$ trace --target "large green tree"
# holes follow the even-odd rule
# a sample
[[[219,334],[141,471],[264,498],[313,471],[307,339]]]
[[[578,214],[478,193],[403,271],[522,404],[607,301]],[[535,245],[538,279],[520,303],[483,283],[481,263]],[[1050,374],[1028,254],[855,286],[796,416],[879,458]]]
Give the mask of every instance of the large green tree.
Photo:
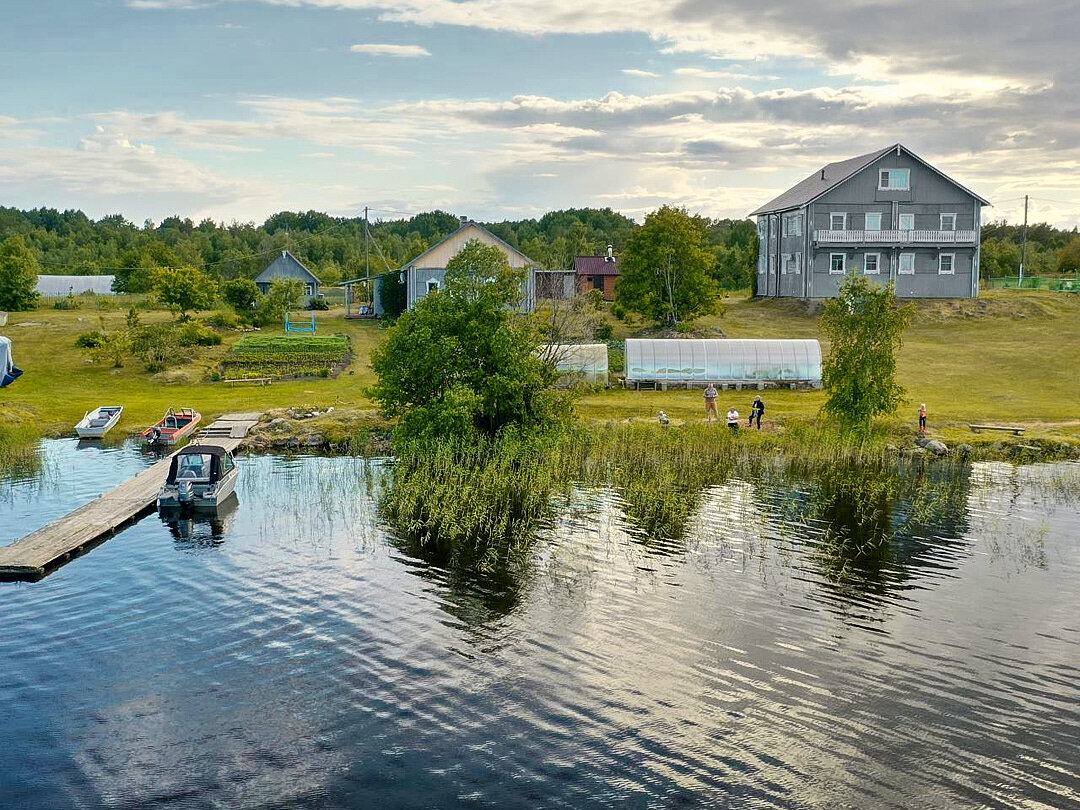
[[[896,379],[895,351],[901,348],[903,333],[911,317],[910,306],[898,307],[893,281],[883,286],[854,273],[847,276],[839,286],[837,296],[827,301],[821,319],[821,325],[830,345],[823,363],[823,382],[828,394],[824,410],[849,428],[866,429],[876,415],[894,412],[903,401],[905,392]]]
[[[37,260],[22,236],[14,233],[0,244],[0,310],[9,311],[22,311],[30,309],[35,305],[38,297],[36,290],[39,268]]]
[[[444,288],[429,293],[412,309],[405,312],[388,331],[385,341],[372,353],[372,366],[379,378],[371,393],[387,417],[402,419],[399,435],[404,437],[495,434],[510,426],[538,427],[567,414],[566,397],[554,391],[555,370],[535,355],[538,339],[529,319],[519,312],[524,272],[510,268],[501,250],[472,241],[447,266]]]
[[[630,237],[621,258],[621,274],[617,287],[619,300],[623,307],[653,320],[674,324],[714,311],[718,298],[717,286],[709,274],[715,257],[707,245],[706,220],[690,216],[685,209],[665,206],[645,217],[645,223]]]
[[[214,304],[219,291],[217,281],[201,271],[193,268],[161,270],[154,289],[158,300],[172,311],[178,314],[183,321],[187,318],[190,311],[210,309]]]

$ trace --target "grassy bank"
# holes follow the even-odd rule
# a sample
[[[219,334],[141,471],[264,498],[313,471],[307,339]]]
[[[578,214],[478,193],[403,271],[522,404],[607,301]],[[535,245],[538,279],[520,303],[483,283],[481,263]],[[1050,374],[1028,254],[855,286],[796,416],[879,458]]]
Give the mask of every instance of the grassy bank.
[[[81,309],[66,311],[45,306],[27,313],[12,313],[3,332],[14,340],[15,359],[27,372],[18,382],[0,392],[0,425],[24,424],[45,435],[71,435],[72,426],[90,407],[121,402],[127,410],[112,440],[143,430],[170,406],[192,405],[209,419],[228,411],[272,410],[298,407],[336,411],[321,429],[339,439],[353,429],[368,430],[378,421],[363,391],[374,379],[369,366],[370,353],[383,337],[380,325],[371,321],[346,321],[340,308],[315,313],[321,334],[344,333],[350,337],[354,357],[337,378],[310,377],[269,384],[210,382],[210,377],[244,333],[224,332],[221,346],[203,348],[195,362],[156,374],[147,373],[139,360],[130,357],[120,369],[90,364],[74,343],[81,332],[122,327],[131,298],[86,299]],[[985,293],[978,301],[921,301],[898,358],[899,381],[907,388],[910,405],[883,425],[897,443],[910,443],[920,401],[928,404],[931,432],[951,445],[966,442],[987,447],[1012,443],[1012,436],[970,433],[969,422],[1025,425],[1028,430],[1018,443],[1080,442],[1080,402],[1075,389],[1080,370],[1080,296],[1040,291],[1003,290]],[[593,426],[653,421],[661,408],[681,427],[700,424],[703,410],[701,391],[629,391],[613,389],[587,395],[576,406],[580,421]],[[815,314],[799,301],[727,299],[725,315],[702,320],[698,325],[704,333],[734,337],[819,337]],[[819,391],[767,390],[766,432],[772,436],[815,421],[825,395]],[[721,413],[732,404],[745,414],[756,391],[725,392],[721,396]],[[612,320],[616,337],[627,337],[642,327]],[[169,313],[148,311],[140,313],[144,324],[169,320]],[[744,436],[744,442],[761,442],[765,451],[772,439]],[[279,328],[263,330],[260,335],[282,334]]]

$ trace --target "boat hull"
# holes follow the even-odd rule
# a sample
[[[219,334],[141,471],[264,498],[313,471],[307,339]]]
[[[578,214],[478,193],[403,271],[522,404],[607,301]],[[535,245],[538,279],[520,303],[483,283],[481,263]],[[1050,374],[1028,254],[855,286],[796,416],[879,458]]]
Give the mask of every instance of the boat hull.
[[[123,412],[123,406],[102,406],[89,413],[74,427],[79,438],[101,438],[117,424]]]
[[[157,503],[160,510],[180,510],[184,509],[203,510],[214,510],[234,493],[236,481],[239,474],[238,468],[234,468],[224,475],[214,486],[212,490],[208,492],[206,487],[198,484],[194,486],[190,499],[182,500],[178,487],[171,485],[165,485],[159,493]]]
[[[150,444],[162,446],[174,445],[194,432],[201,419],[201,414],[191,409],[183,409],[176,412],[171,411],[164,417],[141,434]]]

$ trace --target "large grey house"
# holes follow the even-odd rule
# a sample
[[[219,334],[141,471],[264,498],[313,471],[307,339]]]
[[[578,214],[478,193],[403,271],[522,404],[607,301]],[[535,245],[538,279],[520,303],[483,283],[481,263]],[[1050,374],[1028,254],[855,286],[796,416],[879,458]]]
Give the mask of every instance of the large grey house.
[[[831,163],[750,214],[758,219],[759,247],[756,293],[760,296],[811,298],[832,297],[845,274],[853,271],[883,281],[895,280],[897,296],[912,298],[977,297],[981,208],[989,202],[942,173],[899,143],[872,153]]]
[[[279,256],[275,257],[263,271],[254,280],[261,293],[265,294],[269,292],[272,282],[276,279],[297,279],[303,284],[305,303],[309,303],[314,298],[319,296],[321,282],[310,269],[287,250],[282,250]]]

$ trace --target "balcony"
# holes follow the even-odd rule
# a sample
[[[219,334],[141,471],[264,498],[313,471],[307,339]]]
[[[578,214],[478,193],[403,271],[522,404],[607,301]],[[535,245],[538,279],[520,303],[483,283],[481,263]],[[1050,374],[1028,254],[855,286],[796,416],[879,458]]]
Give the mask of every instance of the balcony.
[[[978,232],[974,230],[904,230],[892,229],[875,231],[859,230],[814,230],[814,241],[819,244],[858,245],[930,245],[955,244],[974,245],[978,244]]]

